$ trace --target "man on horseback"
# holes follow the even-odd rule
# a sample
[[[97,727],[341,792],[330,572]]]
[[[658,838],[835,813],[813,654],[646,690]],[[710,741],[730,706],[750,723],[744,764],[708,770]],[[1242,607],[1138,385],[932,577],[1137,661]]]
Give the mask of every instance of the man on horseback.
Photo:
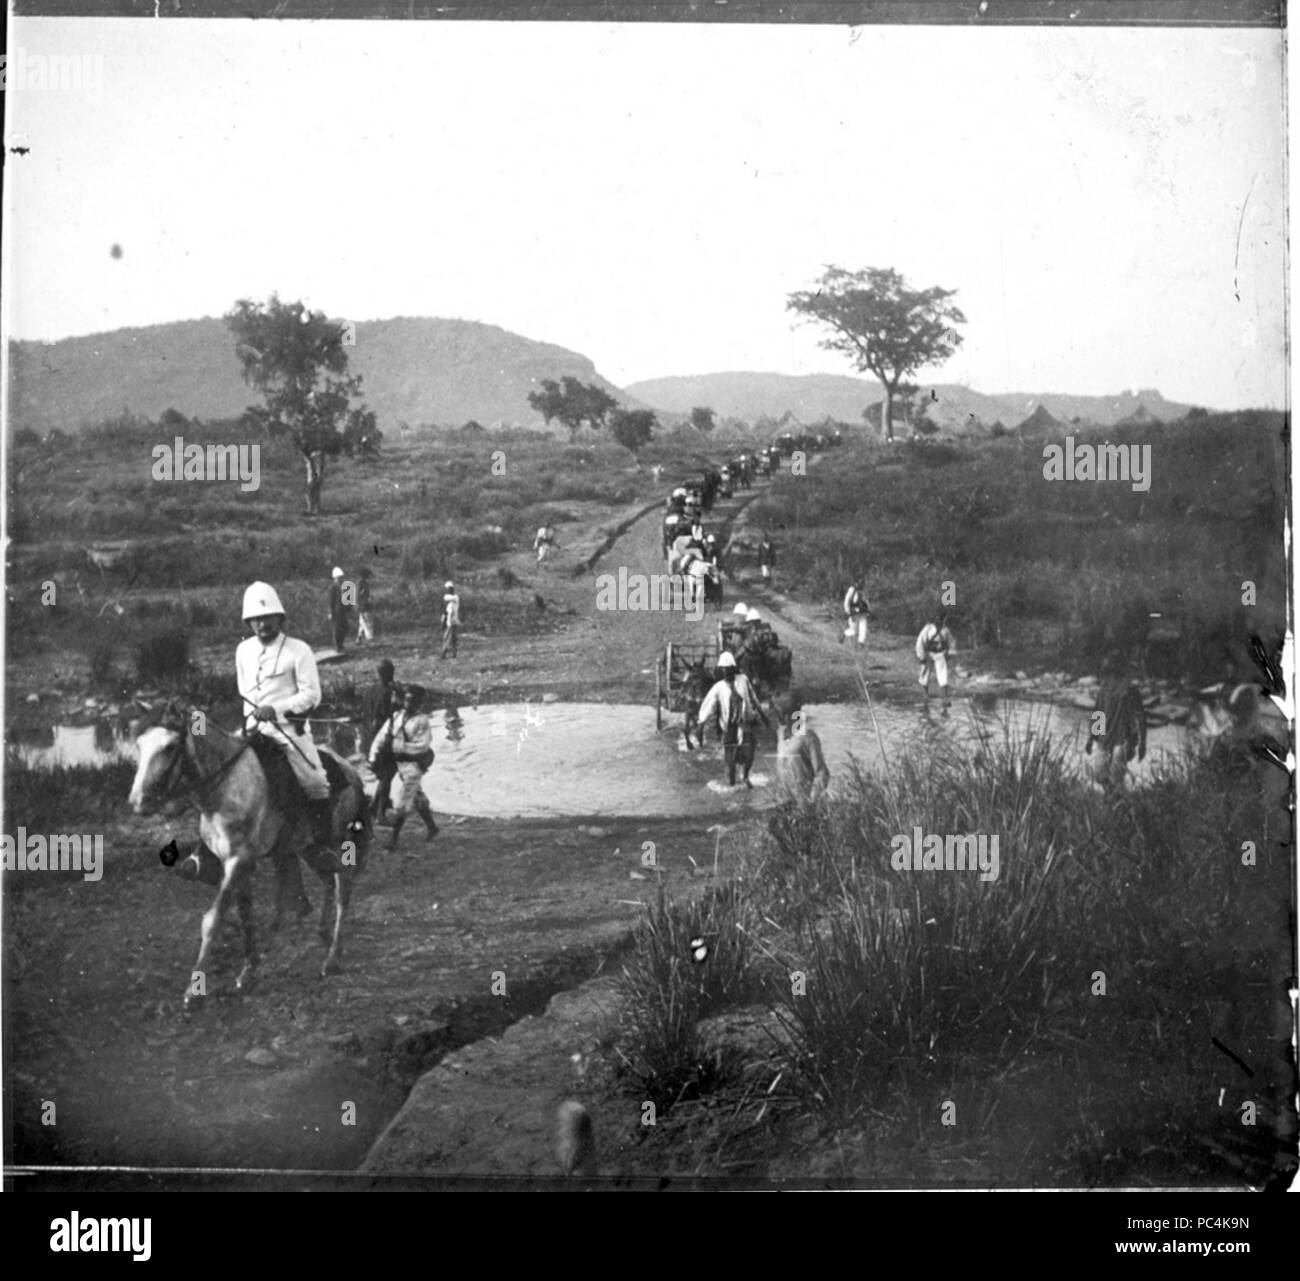
[[[333,870],[342,870],[337,851],[333,848],[332,815],[329,781],[305,721],[307,714],[320,704],[321,689],[313,651],[307,643],[284,634],[285,611],[273,587],[257,581],[244,592],[243,617],[254,634],[240,643],[236,651],[237,682],[246,710],[245,733],[255,733],[281,749],[306,799],[306,812],[320,857]]]

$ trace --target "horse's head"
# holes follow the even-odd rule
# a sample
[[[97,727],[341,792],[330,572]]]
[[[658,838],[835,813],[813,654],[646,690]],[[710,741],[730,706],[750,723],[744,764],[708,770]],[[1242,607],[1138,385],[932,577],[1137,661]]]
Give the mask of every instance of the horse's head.
[[[139,760],[128,801],[135,815],[145,815],[155,812],[179,783],[186,769],[188,721],[182,709],[172,703],[162,714],[159,720],[141,731],[136,742]]]

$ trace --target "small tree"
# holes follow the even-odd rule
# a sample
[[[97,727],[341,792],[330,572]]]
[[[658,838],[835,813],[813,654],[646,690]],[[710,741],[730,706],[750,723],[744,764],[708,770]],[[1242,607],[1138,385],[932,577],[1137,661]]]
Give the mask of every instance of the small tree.
[[[617,400],[598,386],[585,384],[571,376],[563,376],[561,384],[551,379],[543,379],[538,390],[528,394],[528,401],[531,407],[542,414],[548,426],[554,419],[560,422],[575,436],[585,422],[597,431],[606,426],[609,416],[618,406]]]
[[[360,413],[351,414],[343,433],[343,450],[349,457],[364,458],[375,458],[379,457],[383,434],[376,424],[376,418],[372,411],[366,410]]]
[[[615,440],[635,454],[651,440],[654,430],[658,425],[655,413],[646,409],[630,410],[619,408],[613,411],[611,418],[611,431]]]
[[[275,294],[266,305],[241,298],[224,320],[232,333],[245,381],[262,393],[265,404],[248,408],[244,419],[276,438],[289,439],[304,460],[307,513],[319,514],[326,458],[341,453],[347,436],[355,440],[374,433],[374,414],[351,403],[360,391],[361,377],[348,375],[344,325],[331,321],[319,312],[310,312],[301,302],[282,303]]]
[[[713,431],[716,425],[715,412],[712,408],[696,406],[691,410],[690,421],[692,426],[698,431],[706,434]]]
[[[892,403],[907,375],[949,358],[963,339],[952,326],[966,321],[962,312],[948,301],[956,291],[937,288],[918,291],[908,288],[902,276],[892,269],[869,269],[853,273],[829,266],[813,290],[796,292],[788,296],[787,308],[803,318],[827,326],[833,334],[820,345],[849,356],[860,371],[873,373],[880,381],[885,392],[881,415],[884,440],[892,440]]]

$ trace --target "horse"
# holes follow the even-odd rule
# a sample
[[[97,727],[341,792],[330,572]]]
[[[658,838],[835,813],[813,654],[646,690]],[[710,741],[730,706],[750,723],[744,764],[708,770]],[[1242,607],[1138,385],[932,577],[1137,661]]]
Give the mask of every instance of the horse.
[[[214,902],[203,917],[200,948],[184,1003],[187,1010],[204,999],[206,978],[195,989],[194,976],[205,976],[205,966],[224,914],[232,899],[239,912],[245,961],[234,986],[242,992],[251,986],[259,960],[254,925],[251,879],[257,857],[269,853],[276,867],[277,891],[273,929],[279,925],[288,896],[295,891],[301,904],[306,906],[294,846],[302,810],[277,800],[252,742],[208,724],[204,733],[192,733],[190,710],[172,704],[155,725],[143,729],[137,739],[139,761],[128,800],[135,815],[149,815],[169,801],[192,796],[199,806],[201,842],[222,862],[223,872]],[[360,776],[328,748],[317,748],[325,766],[343,785],[334,789],[334,838],[344,853],[342,874],[325,865],[316,851],[302,854],[326,885],[318,933],[329,949],[321,970],[322,978],[341,969],[343,923],[356,874],[361,871],[372,832],[371,817]],[[345,834],[353,849],[343,847]]]

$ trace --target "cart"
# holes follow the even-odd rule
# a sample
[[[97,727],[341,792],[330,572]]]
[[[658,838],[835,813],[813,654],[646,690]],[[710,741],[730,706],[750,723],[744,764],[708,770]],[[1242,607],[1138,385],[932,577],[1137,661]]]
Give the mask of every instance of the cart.
[[[703,642],[687,642],[669,641],[656,661],[655,672],[656,730],[662,730],[665,713],[685,713],[688,709],[688,686],[692,672],[703,658],[705,671],[711,685],[720,652],[719,640],[711,639]]]
[[[732,652],[736,657],[739,670],[749,678],[759,699],[768,700],[786,692],[792,682],[792,651],[786,646],[781,644],[776,631],[770,631],[771,643],[757,651],[748,644],[743,624],[727,620],[719,623],[719,648]]]

